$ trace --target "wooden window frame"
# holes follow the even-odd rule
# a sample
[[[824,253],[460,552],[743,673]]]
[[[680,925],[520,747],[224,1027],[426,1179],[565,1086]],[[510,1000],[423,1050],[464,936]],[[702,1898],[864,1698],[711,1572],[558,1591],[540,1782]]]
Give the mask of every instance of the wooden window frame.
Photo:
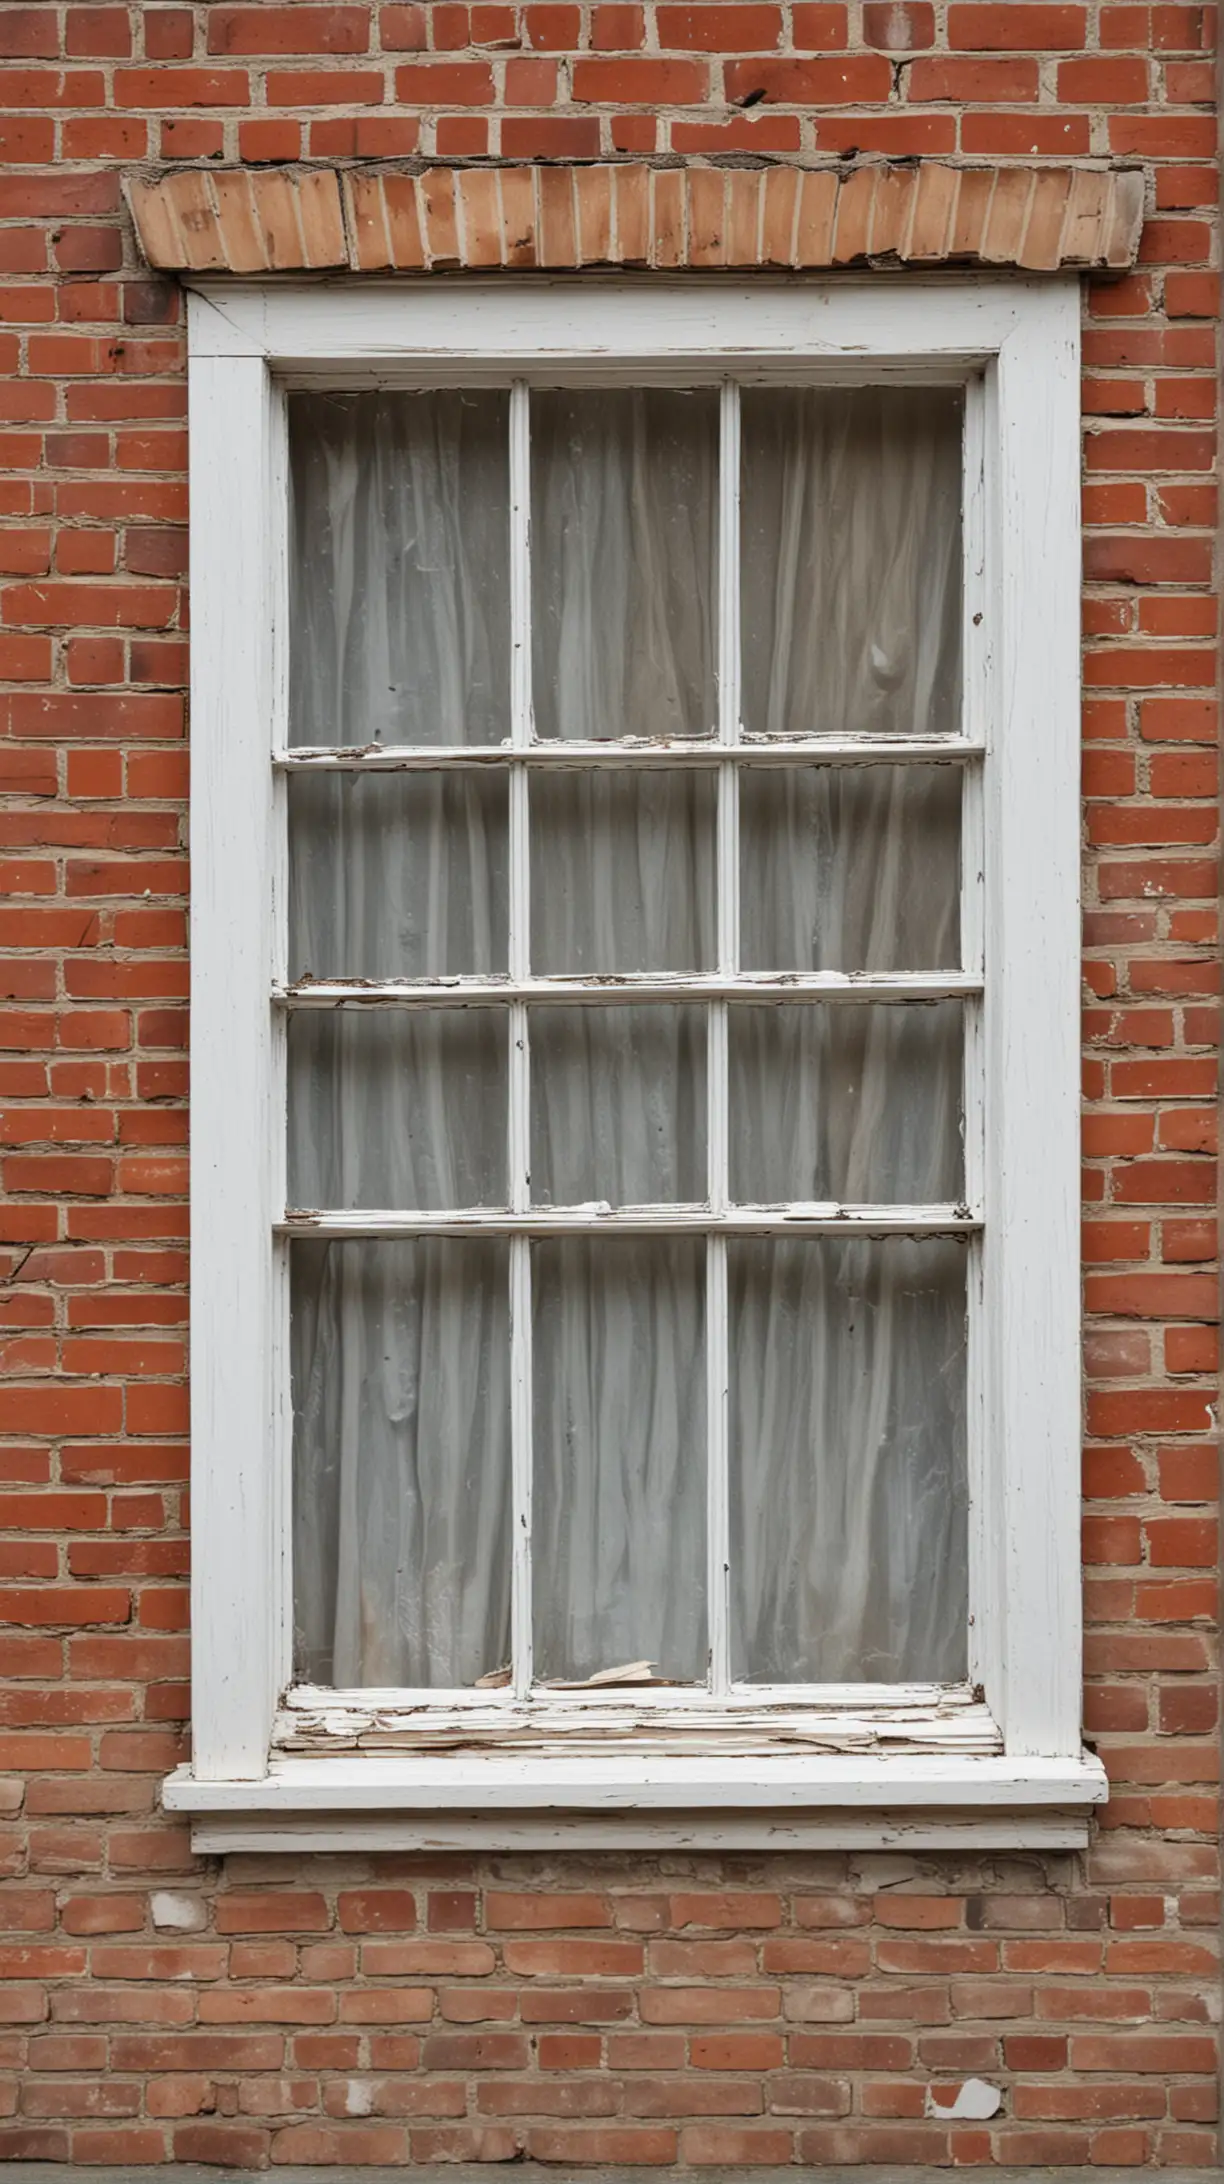
[[[613,279],[299,284],[202,283],[189,299],[192,643],[192,1276],[193,1758],[164,1787],[204,1848],[588,1843],[1078,1844],[1106,1784],[1081,1742],[1079,1162],[1079,292],[1074,280],[930,278],[735,283],[689,277],[672,284]],[[566,747],[567,762],[712,766],[718,775],[719,959],[715,975],[622,982],[607,998],[703,998],[711,1021],[711,1208],[650,1219],[652,1230],[689,1226],[707,1234],[712,1330],[725,1320],[726,1233],[967,1233],[970,1240],[970,1677],[965,1687],[866,1685],[754,1691],[730,1686],[725,1582],[711,1589],[712,1692],[529,1693],[528,1237],[635,1225],[631,1216],[532,1213],[526,1200],[526,1065],[510,1081],[511,1216],[285,1216],[285,1021],[290,1008],[336,1003],[344,986],[286,983],[286,778],[294,769],[439,763],[438,753],[294,753],[287,748],[287,388],[510,383],[512,696],[510,747],[486,755],[511,771],[511,980],[463,980],[456,1001],[493,991],[524,1016],[534,993],[592,1004],[587,982],[528,979],[525,948],[527,771],[550,757],[530,740],[527,385],[533,379],[720,384],[719,721],[715,745]],[[735,967],[736,785],[746,755],[739,724],[737,387],[742,384],[889,380],[965,383],[964,702],[959,732],[893,744],[853,736],[751,749],[752,762],[944,760],[965,776],[961,973],[785,981],[836,1001],[966,994],[966,1198],[957,1208],[726,1208],[725,1014],[728,997],[770,988]],[[512,1398],[515,1687],[504,1693],[329,1692],[291,1688],[290,1457],[285,1240],[290,1234],[470,1233],[473,1227],[511,1235],[516,1327]],[[710,1343],[710,1571],[726,1565],[726,1376]],[[437,1005],[438,989],[365,991],[363,1006]]]

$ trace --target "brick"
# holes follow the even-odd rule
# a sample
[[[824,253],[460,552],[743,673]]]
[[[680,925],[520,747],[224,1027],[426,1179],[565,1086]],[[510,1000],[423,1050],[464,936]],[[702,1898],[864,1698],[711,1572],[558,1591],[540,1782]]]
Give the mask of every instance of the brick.
[[[327,1931],[331,1924],[331,1917],[323,1895],[311,1892],[265,1891],[227,1894],[219,1899],[215,1913],[217,1932],[225,1934],[267,1933],[315,1933]]]
[[[863,38],[867,45],[898,53],[917,50],[932,46],[935,41],[935,10],[930,0],[866,0],[863,9]],[[817,12],[796,8],[796,14]]]
[[[619,58],[612,60],[577,60],[573,67],[573,96],[579,103],[630,105],[674,105],[698,102],[705,96],[708,81],[705,65],[692,60]],[[736,96],[729,87],[729,96]]]
[[[597,1894],[511,1893],[492,1889],[485,1896],[485,1923],[488,1928],[513,1931],[610,1927],[614,1923],[607,1899]]]
[[[0,54],[5,58],[56,58],[60,50],[57,25],[44,8],[38,6],[9,8],[0,22]]]
[[[780,43],[783,28],[781,7],[756,0],[735,0],[735,4],[711,4],[686,6],[666,4],[666,0],[655,10],[660,48],[721,53],[734,52],[770,52]]]
[[[1209,13],[1195,6],[808,0],[382,4],[10,5],[0,11],[0,154],[0,783],[10,795],[0,840],[5,1431],[0,1460],[0,1600],[25,1620],[0,1627],[0,1923],[16,1969],[0,1999],[0,2151],[11,2158],[250,2167],[527,2159],[612,2166],[1209,2166],[1212,2159],[1216,1696],[1216,1248],[1211,1172],[1216,1094],[1215,186]],[[1087,1723],[1114,1781],[1085,1861],[808,1856],[801,1888],[770,1862],[489,1860],[478,1854],[201,1866],[155,1800],[187,1719],[185,862],[186,499],[180,271],[385,271],[723,267],[938,266],[1111,266],[1085,289],[1085,1260]],[[974,2074],[1006,2085],[1005,2111],[982,2127],[922,2115],[927,2095]],[[128,188],[151,269],[126,225]]]
[[[249,81],[244,71],[199,68],[174,69],[160,67],[123,69],[115,71],[115,96],[118,104],[163,111],[167,108],[245,106],[249,101]]]
[[[215,55],[330,54],[364,53],[369,46],[370,8],[332,4],[327,6],[211,6],[207,14],[208,52]]]
[[[1086,39],[1087,11],[1082,5],[1044,5],[1041,0],[991,0],[991,4],[954,4],[948,9],[948,39],[951,49],[1057,50],[1083,47]]]

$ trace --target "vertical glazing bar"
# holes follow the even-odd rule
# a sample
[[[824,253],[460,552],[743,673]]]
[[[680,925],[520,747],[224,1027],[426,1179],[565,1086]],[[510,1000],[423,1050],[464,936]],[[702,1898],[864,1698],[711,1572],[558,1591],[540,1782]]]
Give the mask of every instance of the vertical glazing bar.
[[[510,1240],[511,1424],[513,1518],[512,1621],[513,1688],[518,1699],[528,1696],[532,1681],[531,1520],[532,1467],[531,1259],[529,1238],[517,1236]],[[511,604],[511,740],[514,750],[523,750],[531,740],[530,468],[529,390],[525,382],[513,383],[510,402]],[[508,961],[511,978],[526,978],[530,962],[530,867],[528,778],[526,766],[511,761],[509,784],[509,916]],[[510,1011],[508,1162],[511,1211],[526,1212],[530,1199],[529,1152],[530,1059],[528,1013],[525,1003],[513,1002]]]
[[[710,1689],[716,1695],[726,1694],[730,1684],[729,1457],[729,1342],[727,1244],[723,1236],[708,1238],[706,1317],[708,1449],[708,1596]],[[738,743],[740,703],[739,555],[740,423],[738,386],[729,381],[723,384],[720,409],[718,612],[719,742],[726,747]],[[739,902],[738,775],[736,765],[727,761],[718,768],[716,872],[718,970],[723,977],[735,973],[739,962]],[[728,1004],[715,1001],[708,1011],[708,1185],[712,1211],[724,1211],[729,1199],[729,1119]]]
[[[290,1349],[290,1250],[286,1241],[271,1239],[271,1271],[273,1540],[276,1559],[272,1599],[273,1649],[278,1690],[291,1680],[293,1665],[292,1478],[292,1419]],[[272,648],[270,751],[284,748],[289,738],[289,461],[287,396],[284,389],[269,379],[264,393],[268,408],[267,552]],[[271,978],[283,984],[288,972],[288,779],[274,771],[271,818]],[[270,1037],[271,1202],[279,1215],[287,1200],[288,1023],[284,1010],[271,1009]]]
[[[962,735],[989,745],[991,733],[991,629],[987,575],[986,469],[986,386],[981,376],[967,384],[964,431],[962,510]],[[982,1533],[987,1517],[984,1487],[986,1378],[981,1239],[971,1243],[967,1288],[967,1458],[969,1505],[969,1671],[973,1683],[986,1681],[982,1603],[989,1593],[988,1544]],[[963,766],[960,913],[962,967],[985,975],[985,838],[982,760]],[[962,1096],[966,1203],[979,1218],[984,1210],[985,1129],[984,996],[963,1002],[964,1018]]]

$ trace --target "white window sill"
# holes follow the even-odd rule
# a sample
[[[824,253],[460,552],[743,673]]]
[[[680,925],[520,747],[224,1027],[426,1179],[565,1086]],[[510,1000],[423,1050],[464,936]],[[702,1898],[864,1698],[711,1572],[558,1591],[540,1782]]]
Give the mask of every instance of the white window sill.
[[[396,1849],[700,1848],[1076,1848],[1086,1842],[1090,1809],[1109,1795],[1104,1769],[1091,1753],[1067,1759],[967,1757],[962,1754],[871,1758],[782,1754],[742,1756],[550,1755],[274,1756],[263,1778],[201,1781],[181,1767],[163,1785],[166,1810],[191,1814],[193,1847],[201,1851]]]

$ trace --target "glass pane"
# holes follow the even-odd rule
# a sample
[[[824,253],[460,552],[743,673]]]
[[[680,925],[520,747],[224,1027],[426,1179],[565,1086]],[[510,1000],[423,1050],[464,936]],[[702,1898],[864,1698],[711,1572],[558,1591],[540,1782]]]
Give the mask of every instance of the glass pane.
[[[879,972],[959,967],[960,819],[962,782],[959,767],[856,767],[744,768],[740,777],[741,946],[744,969],[785,971],[860,970]]]
[[[703,1239],[570,1239],[533,1246],[535,1471],[533,1533],[535,1668],[541,1680],[580,1681],[616,1669],[663,1680],[700,1681],[706,1666],[705,1553],[706,1499]]]
[[[288,1203],[303,1209],[429,1210],[507,1204],[507,1100],[508,1014],[493,1008],[417,1012],[355,1008],[293,1012],[288,1031]]]
[[[706,1199],[706,1013],[699,1008],[591,1006],[567,1009],[533,1009],[530,1017],[532,1125],[531,1172],[533,1202],[544,1205],[603,1201],[618,1205]]]
[[[511,1493],[509,1409],[508,1250],[504,1241],[294,1242],[291,1248],[291,1350],[293,1417],[293,1546],[296,1674],[307,1681],[336,1686],[458,1687],[493,1675],[509,1661],[510,1645]]]
[[[504,972],[507,967],[507,862],[508,778],[497,773],[351,774],[290,775],[289,783],[289,977],[406,978]]]
[[[542,737],[696,736],[713,733],[716,720],[714,580],[718,494],[718,390],[546,390],[531,397],[533,674],[535,730]]]
[[[536,973],[581,975],[632,971],[694,971],[713,967],[715,956],[714,873],[716,782],[713,771],[537,773],[530,779],[532,968]]]
[[[875,388],[745,389],[742,399],[741,528],[743,718],[749,732],[775,735],[955,732],[960,712],[961,532],[960,526],[962,393],[949,388]]]
[[[756,1240],[729,1244],[731,1340],[730,1524],[732,1542],[732,1668],[737,1678],[777,1682],[955,1680],[967,1669],[966,1252],[953,1242],[888,1238],[880,1241]]]
[[[296,393],[288,397],[291,490],[290,736],[295,745],[496,742],[509,734],[509,531],[508,394],[502,390],[454,390],[442,392]]]
[[[932,1004],[822,1004],[732,1007],[729,1013],[731,1191],[733,1199],[748,1203],[810,1202],[883,1203],[955,1202],[962,1195],[962,1007],[955,1001]]]

